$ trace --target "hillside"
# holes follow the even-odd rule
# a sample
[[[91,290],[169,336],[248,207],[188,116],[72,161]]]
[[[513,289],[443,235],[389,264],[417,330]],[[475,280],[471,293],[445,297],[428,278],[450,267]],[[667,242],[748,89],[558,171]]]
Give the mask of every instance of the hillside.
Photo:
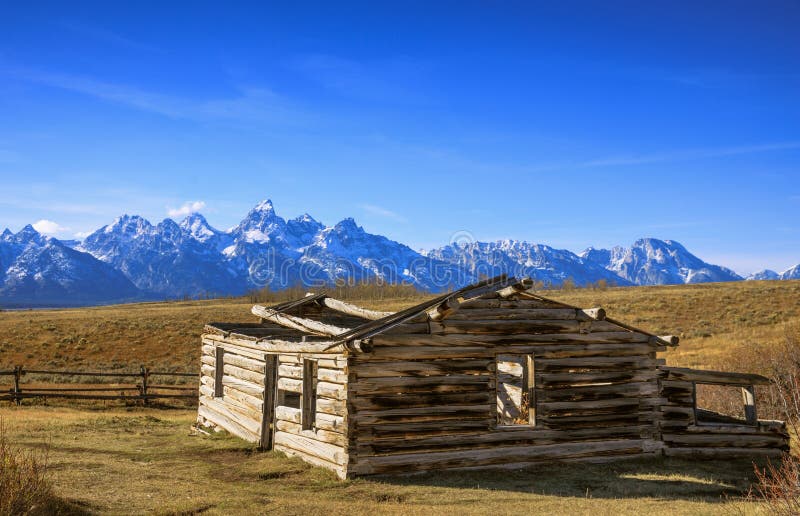
[[[407,477],[358,479],[341,483],[328,472],[276,453],[253,453],[252,445],[228,436],[200,437],[186,431],[196,417],[196,409],[158,409],[120,406],[75,408],[75,403],[54,401],[47,406],[0,406],[0,418],[4,420],[15,443],[35,451],[49,441],[49,459],[56,492],[71,514],[145,512],[231,514],[263,511],[321,514],[336,510],[350,514],[426,514],[444,512],[466,514],[537,512],[620,514],[648,512],[654,514],[755,513],[759,506],[740,500],[752,480],[752,464],[745,460],[717,462],[670,459],[603,464],[549,465],[505,472],[439,472]],[[92,369],[134,367],[141,363],[165,369],[197,370],[199,355],[199,333],[207,320],[252,321],[248,299],[188,302],[131,304],[97,308],[0,312],[0,368],[15,364]],[[583,306],[604,306],[613,317],[655,332],[680,334],[680,348],[664,353],[669,364],[752,370],[759,365],[729,362],[745,350],[758,351],[781,341],[785,328],[800,327],[800,282],[746,282],[664,287],[639,287],[545,292],[550,297]],[[393,310],[419,302],[427,296],[354,301],[368,307]],[[311,488],[316,496],[304,496]]]
[[[160,368],[195,370],[199,359],[199,336],[204,323],[212,321],[251,322],[255,319],[249,312],[252,303],[244,299],[163,303],[145,303],[74,309],[0,312],[0,367],[18,364],[58,367],[115,368],[145,364]],[[750,281],[744,282],[693,285],[563,290],[543,291],[543,295],[584,307],[603,306],[611,317],[658,334],[675,334],[681,337],[680,347],[663,353],[669,364],[696,367],[720,367],[728,357],[745,347],[768,346],[782,339],[785,324],[800,324],[800,281]],[[413,305],[429,296],[421,296],[385,300],[353,299],[355,303],[375,309],[394,310]]]

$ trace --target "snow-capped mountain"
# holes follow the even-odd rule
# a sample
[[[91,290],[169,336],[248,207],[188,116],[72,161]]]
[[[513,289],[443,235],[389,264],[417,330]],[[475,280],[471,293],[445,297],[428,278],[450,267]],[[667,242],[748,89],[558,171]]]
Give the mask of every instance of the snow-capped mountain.
[[[776,272],[772,270],[767,269],[763,269],[752,274],[747,277],[746,280],[777,280],[781,279],[781,275]]]
[[[518,277],[528,276],[547,285],[559,285],[569,278],[581,287],[602,280],[614,285],[631,285],[630,281],[619,276],[590,260],[582,258],[569,251],[555,249],[549,246],[512,240],[494,242],[474,242],[466,244],[452,244],[427,252],[427,256],[439,260],[456,265],[469,271],[475,276],[494,276],[503,272]]]
[[[227,236],[210,227],[201,215],[191,215],[179,225],[169,218],[154,226],[142,217],[123,215],[110,224],[90,234],[77,249],[87,253],[119,270],[141,290],[153,296],[167,297],[194,296],[209,294],[242,294],[248,289],[222,258],[219,250]]]
[[[197,212],[178,223],[168,218],[155,225],[140,216],[123,215],[90,235],[82,242],[60,241],[43,236],[30,225],[15,234],[6,229],[0,236],[0,304],[18,306],[91,304],[134,299],[158,299],[211,294],[236,295],[264,287],[278,289],[299,284],[317,287],[345,279],[410,283],[433,292],[466,285],[482,277],[505,273],[519,277],[528,276],[554,287],[571,278],[579,286],[605,281],[610,285],[647,285],[742,280],[734,271],[702,261],[675,241],[649,238],[636,241],[631,248],[587,249],[579,255],[545,245],[512,240],[449,245],[421,253],[386,237],[368,233],[350,217],[328,227],[307,214],[288,221],[277,214],[271,201],[265,200],[254,207],[239,224],[225,232],[214,228]],[[800,279],[800,265],[779,274],[763,270],[747,279]]]
[[[785,280],[795,280],[800,279],[800,264],[799,264],[787,270],[780,274],[780,279]]]
[[[379,279],[389,282],[410,282],[425,290],[439,291],[455,285],[462,286],[473,282],[477,277],[462,268],[435,257],[427,256],[413,250],[407,246],[382,236],[368,233],[351,218],[346,218],[333,227],[321,230],[310,245],[305,250],[301,259],[303,270],[329,282],[339,279],[349,279],[357,281]]]
[[[141,292],[119,271],[87,254],[74,250],[55,239],[46,237],[39,233],[29,224],[15,235],[6,229],[0,237],[0,303],[7,306],[53,306],[79,304],[92,304],[141,299]]]
[[[640,285],[649,285],[735,281],[744,279],[733,271],[724,267],[709,264],[692,254],[676,241],[650,238],[636,240],[631,248],[615,247],[609,250],[588,248],[580,256],[601,266],[633,284]]]

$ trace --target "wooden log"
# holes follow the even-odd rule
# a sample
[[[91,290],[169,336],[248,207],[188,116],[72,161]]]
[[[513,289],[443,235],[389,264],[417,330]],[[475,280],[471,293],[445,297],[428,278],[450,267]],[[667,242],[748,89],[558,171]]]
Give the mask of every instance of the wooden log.
[[[435,469],[455,468],[466,466],[493,465],[511,462],[520,462],[609,455],[614,454],[642,454],[642,440],[620,440],[618,441],[602,441],[583,443],[561,444],[526,447],[522,448],[515,446],[473,450],[462,450],[449,452],[400,454],[360,458],[353,470],[360,474],[386,473],[394,471],[421,471]]]
[[[333,415],[321,412],[318,409],[316,416],[316,429],[326,430],[334,432],[344,433],[347,428],[347,423],[344,417],[337,415]]]
[[[378,320],[393,314],[395,312],[390,312],[376,311],[367,309],[329,297],[324,297],[317,301],[317,302],[333,310],[349,315],[369,320]]]
[[[521,280],[513,284],[496,291],[497,295],[501,298],[507,298],[520,293],[528,290],[534,287],[534,281],[530,278],[522,278]]]
[[[663,440],[671,447],[687,447],[740,448],[778,448],[785,447],[788,451],[788,441],[785,437],[777,435],[757,434],[738,434],[734,433],[726,434],[722,433],[704,434],[670,433],[663,433]]]
[[[317,398],[317,407],[318,418],[321,414],[325,414],[342,417],[347,415],[346,403],[344,400],[340,400],[327,398]]]
[[[262,379],[265,372],[265,363],[263,361],[256,360],[231,353],[226,353],[224,357],[224,363],[232,365],[258,374]]]
[[[337,400],[347,400],[347,387],[343,385],[322,381],[317,382],[317,394],[318,398],[329,398]]]
[[[330,383],[341,384],[347,384],[348,379],[348,375],[341,370],[335,369],[322,368],[318,368],[317,373],[318,380]]]
[[[278,380],[278,389],[280,390],[292,392],[302,394],[302,380],[298,380],[294,379],[279,377]]]
[[[298,365],[285,365],[281,364],[278,368],[278,373],[279,377],[297,379],[299,380],[302,379],[302,372],[303,374],[302,366]]]
[[[271,322],[307,333],[329,336],[334,336],[351,331],[351,328],[340,327],[324,323],[311,319],[294,316],[278,312],[269,308],[259,305],[254,305],[251,310],[253,314]]]
[[[287,421],[299,424],[301,423],[301,417],[302,413],[301,409],[291,407],[281,406],[276,406],[274,413],[276,419],[279,420]]]
[[[426,313],[430,321],[439,321],[449,316],[457,311],[461,303],[457,299],[449,298],[443,301],[439,304],[429,309]]]
[[[333,471],[339,479],[343,480],[347,479],[350,473],[346,464],[341,465],[330,462],[312,455],[307,454],[279,444],[274,448],[289,457],[296,457],[315,466],[324,468]]]
[[[669,447],[665,447],[663,451],[664,455],[670,457],[690,457],[720,459],[754,457],[780,457],[786,452],[777,448],[721,448],[699,447],[685,447],[679,448]]]
[[[372,343],[375,348],[382,346],[414,346],[437,347],[455,346],[460,347],[475,345],[485,347],[489,349],[516,346],[565,343],[646,343],[650,338],[646,335],[625,331],[623,332],[594,332],[586,334],[576,333],[559,333],[541,334],[521,333],[505,335],[481,335],[459,334],[416,336],[418,335],[377,335],[372,339]]]
[[[229,401],[224,401],[220,398],[211,398],[201,397],[200,402],[218,413],[224,415],[244,428],[253,434],[258,436],[260,432],[260,412],[245,407]]]
[[[401,408],[424,407],[434,411],[440,407],[455,404],[485,404],[494,399],[495,394],[484,389],[479,389],[474,392],[436,393],[409,394],[405,393],[378,395],[358,395],[351,401],[353,409],[357,411],[364,410],[377,410],[391,408]]]
[[[239,390],[229,386],[225,386],[223,389],[223,399],[232,399],[244,406],[252,410],[259,412],[263,411],[263,400],[258,397],[250,395]]]
[[[521,426],[505,427],[497,427],[494,431],[467,434],[421,437],[384,437],[380,438],[370,437],[359,438],[357,452],[359,457],[376,454],[421,453],[462,449],[475,449],[495,447],[500,445],[529,446],[597,440],[638,439],[640,434],[650,427],[646,425],[634,425],[623,427],[603,427],[599,428],[551,430]]]
[[[471,360],[447,359],[449,360],[423,361],[396,361],[392,362],[376,361],[355,362],[351,371],[359,378],[392,377],[404,376],[419,377],[452,374],[474,374],[492,372],[496,368],[493,361],[486,359]]]
[[[582,320],[586,321],[593,320],[603,320],[606,312],[601,308],[586,309],[560,308],[473,308],[448,315],[447,320]]]
[[[342,465],[346,463],[347,455],[343,450],[341,446],[337,446],[306,437],[279,430],[275,434],[275,445],[291,449],[298,453],[302,456],[309,455],[322,459],[335,464]]]
[[[263,382],[264,373],[260,373],[245,369],[226,363],[220,373],[224,372],[224,375],[233,377],[256,384]]]
[[[297,341],[292,341],[275,339],[259,340],[249,340],[232,337],[223,337],[206,333],[203,338],[211,341],[234,345],[264,353],[308,353],[331,354],[340,354],[346,350],[343,344],[336,344],[330,340],[314,340],[302,341],[299,336]]]
[[[238,437],[250,442],[257,442],[259,438],[258,435],[241,426],[237,421],[230,419],[227,415],[219,413],[215,410],[201,403],[198,408],[198,414],[210,423],[223,429]]]
[[[342,433],[319,429],[303,429],[301,424],[280,420],[276,424],[277,430],[315,440],[320,442],[334,445],[339,447],[343,447],[347,444],[347,440]]]
[[[264,393],[264,386],[256,384],[234,377],[225,375],[222,378],[222,382],[223,386],[229,386],[250,395],[263,399]]]
[[[753,385],[769,385],[771,381],[767,378],[758,374],[726,372],[661,366],[660,369],[667,372],[669,380],[679,380],[690,381],[709,384],[732,385],[748,386]]]
[[[453,419],[464,420],[471,418],[485,418],[492,413],[493,407],[489,405],[455,405],[451,406],[440,406],[433,410],[429,407],[406,408],[377,410],[364,410],[357,413],[353,417],[358,425],[367,424],[436,421],[445,421]]]

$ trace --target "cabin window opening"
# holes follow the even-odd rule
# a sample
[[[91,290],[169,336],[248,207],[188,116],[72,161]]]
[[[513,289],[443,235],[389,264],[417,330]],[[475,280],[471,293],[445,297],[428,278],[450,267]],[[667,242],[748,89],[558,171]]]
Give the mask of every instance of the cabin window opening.
[[[304,359],[303,364],[302,412],[301,421],[303,431],[315,428],[316,412],[316,405],[318,378],[318,364],[316,360]]]
[[[695,420],[698,425],[732,424],[737,425],[757,425],[754,388],[750,385],[711,384],[694,382],[694,398]]]
[[[496,355],[496,384],[497,426],[535,426],[536,420],[536,407],[534,373],[534,355]]]
[[[290,408],[299,409],[301,408],[301,394],[296,392],[280,389],[278,391],[278,396],[277,405]]]
[[[215,368],[214,383],[213,396],[217,398],[223,397],[224,391],[223,381],[224,367],[224,348],[218,345],[215,349]]]

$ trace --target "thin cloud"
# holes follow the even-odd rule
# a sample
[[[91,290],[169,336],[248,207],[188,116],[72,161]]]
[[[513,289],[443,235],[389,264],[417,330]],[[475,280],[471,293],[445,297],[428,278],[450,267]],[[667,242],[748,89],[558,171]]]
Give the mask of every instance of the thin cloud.
[[[302,125],[310,123],[311,117],[285,98],[266,88],[260,87],[238,87],[234,95],[226,98],[208,99],[194,99],[163,94],[145,90],[130,85],[101,81],[90,77],[68,74],[50,73],[28,70],[16,70],[11,72],[15,77],[32,82],[85,95],[109,102],[175,119],[188,119],[202,121],[215,120],[288,125]]]
[[[181,206],[177,208],[170,208],[167,213],[169,217],[176,217],[187,216],[193,213],[198,212],[205,208],[206,204],[204,201],[188,201]]]
[[[778,142],[762,144],[712,148],[703,148],[678,150],[661,153],[611,157],[592,160],[576,164],[575,168],[588,168],[612,166],[621,166],[701,159],[739,155],[775,151],[800,149],[800,141],[790,141],[788,142]]]
[[[60,27],[76,34],[86,36],[104,43],[133,50],[137,50],[151,52],[161,52],[161,50],[148,44],[128,38],[117,33],[100,27],[88,25],[71,21],[61,21],[56,23]]]
[[[403,223],[407,222],[407,219],[401,215],[391,210],[378,206],[370,204],[364,204],[360,206],[364,211],[372,215],[391,219]]]
[[[418,86],[429,66],[421,61],[408,58],[398,58],[367,62],[358,61],[325,54],[309,54],[296,57],[287,66],[326,88],[344,96],[364,99],[372,101],[409,102],[425,101],[425,97]]]
[[[69,231],[69,228],[64,227],[53,221],[45,219],[42,219],[33,224],[33,228],[38,232],[45,235],[54,235],[68,231]]]

